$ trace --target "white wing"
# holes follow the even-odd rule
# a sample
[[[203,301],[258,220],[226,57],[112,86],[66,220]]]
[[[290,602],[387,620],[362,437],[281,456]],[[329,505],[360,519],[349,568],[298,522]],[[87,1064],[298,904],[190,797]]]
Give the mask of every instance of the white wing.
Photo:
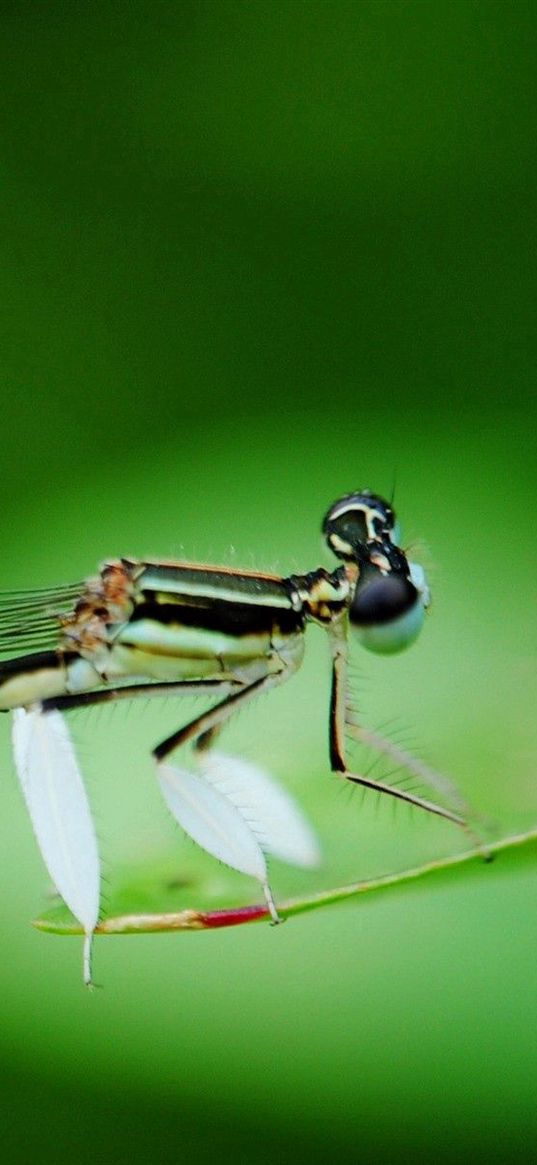
[[[187,833],[203,848],[219,860],[243,873],[251,875],[261,883],[269,911],[274,923],[280,921],[268,880],[267,868],[264,852],[256,834],[256,825],[232,801],[201,774],[159,763],[157,769],[160,787],[171,813]]]
[[[265,771],[254,764],[215,752],[204,752],[199,758],[198,763],[207,780],[249,821],[257,836],[263,850],[284,861],[297,866],[308,868],[318,865],[320,860],[320,850],[316,836],[294,799]]]
[[[297,865],[309,867],[319,862],[319,850],[315,836],[293,799],[262,770],[249,763],[211,752],[198,757],[199,773],[159,763],[157,769],[160,787],[170,811],[185,831],[207,852],[231,867],[256,878],[261,882],[270,913],[276,923],[279,919],[268,880],[265,852]]]
[[[203,848],[219,860],[243,873],[250,875],[265,883],[267,875],[265,856],[253,828],[243,814],[228,798],[201,775],[166,764],[159,764],[157,770],[160,787],[170,811],[185,831]]]
[[[25,711],[21,708],[14,711],[13,740],[15,764],[37,841],[45,864],[58,891],[85,931],[84,960],[84,978],[88,985],[91,981],[91,941],[99,911],[100,869],[96,837],[88,801],[69,733],[63,718],[57,711],[43,713],[38,710]]]

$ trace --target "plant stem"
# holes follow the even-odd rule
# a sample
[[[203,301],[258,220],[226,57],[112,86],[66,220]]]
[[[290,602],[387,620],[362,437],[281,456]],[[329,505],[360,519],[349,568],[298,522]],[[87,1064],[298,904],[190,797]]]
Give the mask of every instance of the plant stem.
[[[268,918],[268,910],[263,904],[212,911],[199,911],[192,909],[162,913],[132,913],[104,919],[96,927],[95,933],[100,935],[154,933],[214,929],[259,921]],[[279,906],[279,913],[283,919],[361,895],[402,886],[442,871],[474,863],[483,863],[483,848],[477,848],[426,863],[416,867],[289,900]],[[537,841],[537,828],[526,832],[505,837],[487,846],[487,857],[493,857],[503,851],[520,847]],[[38,918],[33,924],[40,930],[61,934],[82,934],[82,929],[75,921],[63,923]]]

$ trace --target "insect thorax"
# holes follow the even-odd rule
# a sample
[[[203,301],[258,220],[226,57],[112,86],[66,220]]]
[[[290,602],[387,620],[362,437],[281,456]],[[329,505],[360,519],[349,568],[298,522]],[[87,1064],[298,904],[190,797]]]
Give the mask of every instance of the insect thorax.
[[[302,576],[292,576],[290,580],[295,588],[302,604],[306,618],[326,626],[341,617],[348,608],[353,589],[349,571],[345,567],[341,567],[332,572],[321,568]]]

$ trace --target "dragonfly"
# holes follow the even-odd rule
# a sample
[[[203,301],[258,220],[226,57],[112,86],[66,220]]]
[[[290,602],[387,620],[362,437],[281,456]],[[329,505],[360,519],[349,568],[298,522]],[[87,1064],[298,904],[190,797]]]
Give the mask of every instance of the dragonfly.
[[[431,597],[424,570],[404,553],[392,504],[366,488],[345,495],[331,504],[322,521],[322,535],[337,561],[332,570],[320,567],[304,574],[279,575],[161,559],[118,558],[105,561],[96,575],[78,584],[0,594],[0,690],[0,711],[12,711],[14,760],[41,853],[58,892],[84,928],[84,981],[91,985],[91,943],[99,915],[100,870],[97,841],[84,785],[63,713],[140,696],[204,695],[210,706],[157,744],[152,751],[160,787],[171,814],[199,845],[221,861],[260,880],[271,921],[280,921],[267,873],[267,855],[301,866],[313,866],[319,862],[319,847],[314,832],[294,800],[257,765],[224,755],[213,747],[224,725],[253,699],[287,682],[303,662],[306,629],[312,624],[325,628],[330,648],[331,672],[328,730],[330,768],[338,777],[467,827],[466,807],[452,784],[382,736],[360,725],[350,705],[347,670],[349,639],[355,638],[365,649],[388,656],[409,646],[420,633]],[[347,759],[347,732],[370,743],[429,784],[441,795],[438,803],[402,787],[352,770]],[[172,753],[191,745],[191,768],[169,764]]]

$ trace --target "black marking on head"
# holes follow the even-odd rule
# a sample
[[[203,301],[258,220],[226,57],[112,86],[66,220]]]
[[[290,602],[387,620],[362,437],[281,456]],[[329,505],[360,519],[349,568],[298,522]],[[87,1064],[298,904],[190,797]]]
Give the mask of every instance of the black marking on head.
[[[322,531],[330,548],[340,559],[356,561],[359,547],[372,540],[380,540],[390,536],[395,524],[395,514],[389,503],[384,499],[368,490],[362,490],[344,496],[331,505],[323,521]]]

